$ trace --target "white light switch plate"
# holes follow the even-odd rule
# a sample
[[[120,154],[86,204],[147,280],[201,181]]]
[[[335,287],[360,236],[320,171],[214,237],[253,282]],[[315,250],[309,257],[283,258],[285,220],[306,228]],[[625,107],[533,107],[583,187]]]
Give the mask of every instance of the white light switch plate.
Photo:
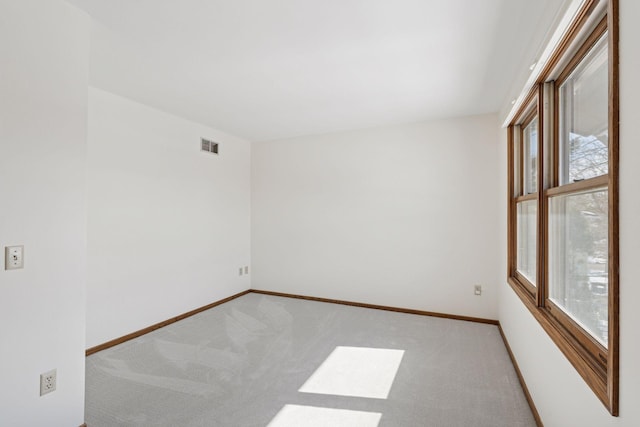
[[[24,246],[20,245],[21,246],[9,246],[5,247],[5,270],[9,270],[22,269],[24,266]]]

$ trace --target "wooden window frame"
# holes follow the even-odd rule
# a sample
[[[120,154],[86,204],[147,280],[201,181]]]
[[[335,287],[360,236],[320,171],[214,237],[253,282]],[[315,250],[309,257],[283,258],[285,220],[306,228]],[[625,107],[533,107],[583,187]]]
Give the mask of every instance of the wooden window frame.
[[[619,224],[618,216],[619,120],[619,61],[618,0],[587,0],[584,4],[526,98],[507,129],[508,157],[508,258],[507,269],[508,283],[558,347],[613,416],[618,416],[619,406]],[[608,343],[606,348],[548,298],[548,207],[550,198],[600,188],[608,188],[608,282]],[[606,32],[608,39],[609,108],[608,113],[609,141],[608,154],[609,167],[608,174],[560,186],[559,173],[559,87],[582,61]],[[536,281],[535,287],[517,270],[517,208],[519,203],[526,200],[537,200]],[[525,194],[522,145],[524,128],[536,115],[538,119],[538,160],[537,193]],[[520,145],[520,163],[517,173],[514,163],[516,140]],[[550,120],[547,132],[545,120]],[[550,156],[545,156],[545,150],[550,150]],[[553,81],[553,89],[547,82]],[[521,133],[516,139],[515,131]]]
[[[536,294],[536,289],[539,281],[537,276],[534,284],[518,270],[517,247],[518,243],[517,234],[517,217],[518,205],[523,202],[538,200],[539,187],[532,193],[527,193],[525,174],[524,159],[525,161],[525,141],[524,137],[527,126],[535,120],[538,120],[538,139],[537,143],[538,161],[537,181],[539,186],[541,179],[539,174],[541,161],[540,154],[540,131],[539,100],[537,93],[531,93],[522,112],[516,120],[518,127],[517,129],[511,128],[511,132],[519,132],[518,139],[512,138],[510,144],[514,150],[517,141],[518,147],[518,160],[519,166],[517,175],[510,178],[513,181],[518,180],[518,188],[517,195],[515,190],[509,194],[513,194],[513,217],[515,222],[514,227],[515,234],[513,237],[515,244],[515,249],[513,259],[513,275],[532,297]],[[536,237],[539,233],[539,228],[538,219],[540,215],[539,209],[536,213]],[[539,243],[536,239],[536,261],[539,260]],[[536,273],[540,263],[536,262]],[[512,153],[510,157],[515,158],[515,153]]]

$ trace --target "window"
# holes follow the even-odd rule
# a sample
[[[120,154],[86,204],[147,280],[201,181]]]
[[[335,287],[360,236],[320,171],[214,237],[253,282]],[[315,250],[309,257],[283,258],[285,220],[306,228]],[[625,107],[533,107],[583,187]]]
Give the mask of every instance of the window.
[[[537,213],[538,171],[539,166],[538,155],[539,149],[538,130],[537,99],[533,99],[530,103],[529,112],[521,125],[517,129],[517,135],[513,143],[515,156],[514,160],[519,166],[518,170],[513,179],[517,181],[515,196],[516,208],[516,243],[517,247],[516,260],[516,273],[521,283],[528,287],[529,292],[534,293],[537,280],[537,258],[538,254],[537,233]]]
[[[577,193],[570,193],[549,199],[549,250],[548,254],[549,274],[548,282],[549,300],[590,335],[606,348],[608,339],[608,270],[607,266],[608,252],[608,192],[606,188]]]
[[[509,255],[508,278],[510,285],[613,416],[618,413],[618,176],[617,0],[608,2],[587,1],[570,30],[515,116],[508,129],[509,152]]]
[[[524,186],[525,190],[524,194],[531,194],[537,192],[538,153],[538,138],[537,134],[538,124],[537,116],[534,116],[530,123],[524,128],[522,137],[523,141],[523,156],[524,178]]]
[[[517,264],[517,272],[523,276],[532,286],[535,286],[536,280],[536,244],[537,202],[534,200],[527,200],[517,203],[517,234],[516,239],[518,243]]]
[[[560,86],[559,91],[560,158],[560,184],[566,184],[608,174],[608,64],[607,45],[608,37],[603,35],[587,56],[566,79]]]

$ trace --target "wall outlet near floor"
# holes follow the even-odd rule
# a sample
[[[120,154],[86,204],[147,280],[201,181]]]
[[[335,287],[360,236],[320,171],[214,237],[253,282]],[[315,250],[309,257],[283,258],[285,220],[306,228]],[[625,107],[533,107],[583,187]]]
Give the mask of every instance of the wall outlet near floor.
[[[40,375],[40,396],[47,394],[56,390],[57,382],[57,375],[56,368],[52,370],[47,372]]]
[[[242,276],[243,274],[243,267],[240,267],[239,270],[239,276]]]
[[[250,267],[246,266],[244,268],[244,273],[245,275],[249,274],[249,268]]]
[[[481,296],[482,292],[482,286],[480,285],[474,285],[474,295],[479,296]]]

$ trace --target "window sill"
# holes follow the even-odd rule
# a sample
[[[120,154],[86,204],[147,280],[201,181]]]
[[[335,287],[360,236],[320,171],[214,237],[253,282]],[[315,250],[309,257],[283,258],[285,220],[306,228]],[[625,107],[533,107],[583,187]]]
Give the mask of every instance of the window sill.
[[[611,385],[616,383],[611,376],[610,372],[615,372],[612,368],[610,360],[604,365],[593,355],[588,351],[543,307],[538,307],[534,298],[527,290],[524,284],[520,283],[515,277],[509,277],[508,283],[541,326],[578,372],[590,388],[613,416],[618,416],[618,402],[617,389]]]

